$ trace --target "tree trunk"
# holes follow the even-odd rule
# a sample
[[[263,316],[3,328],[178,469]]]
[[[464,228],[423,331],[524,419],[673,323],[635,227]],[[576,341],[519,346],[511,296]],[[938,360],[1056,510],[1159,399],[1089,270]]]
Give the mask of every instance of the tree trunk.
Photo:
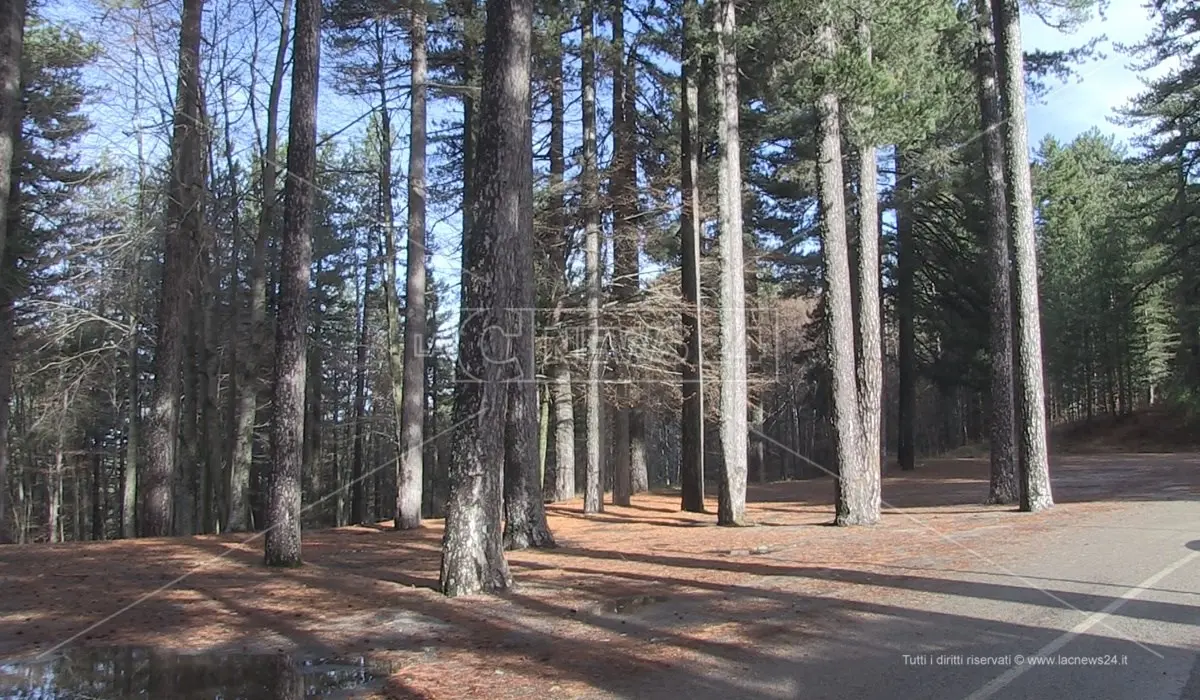
[[[530,440],[536,440],[536,392],[513,390],[523,382],[532,390],[531,377],[517,374],[532,368],[532,320],[511,311],[528,305],[524,295],[532,293],[532,278],[523,287],[521,277],[530,275],[532,258],[532,206],[530,72],[533,0],[489,0],[487,4],[482,84],[473,189],[475,200],[462,286],[465,310],[460,328],[459,373],[454,405],[454,446],[451,459],[450,488],[440,580],[442,592],[452,596],[507,589],[512,580],[502,551],[500,481],[512,454],[504,448],[524,434],[514,434],[513,427],[531,426]],[[514,407],[534,412],[511,421],[507,413]],[[487,360],[491,358],[514,358],[519,366]],[[526,469],[536,469],[536,462],[530,461]]]
[[[1005,189],[1004,147],[1001,100],[996,75],[996,49],[991,17],[986,0],[977,0],[979,44],[975,67],[984,151],[987,240],[987,263],[989,271],[989,351],[991,363],[989,452],[990,456],[990,479],[987,503],[1002,504],[1017,503],[1019,496],[1014,424],[1013,366],[1011,265]]]
[[[719,232],[721,255],[721,276],[719,318],[721,327],[721,438],[723,454],[723,466],[719,483],[718,523],[724,525],[742,525],[745,520],[745,496],[747,476],[748,424],[746,329],[743,252],[738,83],[738,73],[735,42],[736,25],[734,0],[720,0],[716,13],[716,30],[717,38],[719,167],[718,172]]]
[[[513,83],[496,106],[514,108],[511,118],[507,112],[493,113],[500,119],[521,118],[512,122],[512,131],[497,135],[496,144],[506,143],[511,152],[498,159],[496,172],[515,176],[504,180],[505,186],[515,188],[517,211],[516,228],[503,244],[507,248],[498,259],[507,269],[510,278],[506,281],[503,271],[498,280],[500,293],[509,300],[505,308],[513,333],[507,336],[516,374],[508,379],[508,411],[505,435],[504,501],[505,509],[504,543],[506,549],[518,550],[530,547],[551,547],[555,545],[547,523],[538,464],[538,390],[534,338],[536,323],[535,246],[533,214],[533,143],[530,98],[530,47],[525,43],[532,35],[532,9],[528,27],[520,16],[528,0],[518,0],[511,9],[521,26],[513,28],[512,45],[506,40],[502,55],[508,70],[496,77]],[[507,223],[501,215],[492,219],[505,231]],[[497,205],[510,203],[497,200]]]
[[[204,476],[203,483],[201,516],[196,523],[203,533],[218,533],[221,473],[221,456],[224,452],[220,423],[219,395],[220,391],[220,349],[217,338],[216,300],[220,289],[219,269],[214,260],[209,263],[211,268],[207,290],[201,301],[204,307],[203,312],[199,369],[200,407],[199,416],[202,463],[198,467]],[[215,257],[215,247],[210,252]]]
[[[565,354],[570,350],[569,334],[562,329],[563,314],[567,289],[566,263],[571,251],[571,231],[568,227],[564,186],[565,164],[565,112],[562,39],[555,43],[554,54],[549,61],[550,118],[549,188],[551,201],[552,225],[550,236],[556,238],[553,245],[547,247],[551,261],[554,305],[551,322],[561,339],[556,348],[556,354],[549,368],[551,409],[555,451],[553,481],[551,485],[550,501],[561,501],[573,498],[576,490],[575,477],[575,420],[571,373]]]
[[[403,398],[404,364],[400,333],[398,286],[396,271],[397,254],[392,176],[392,136],[391,121],[386,89],[386,56],[381,39],[377,46],[377,59],[376,72],[379,94],[379,198],[382,214],[384,253],[384,292],[387,333],[387,355],[393,413],[391,434],[399,452],[402,439],[401,432]],[[398,458],[393,471],[397,492],[392,504],[394,516],[400,507],[401,462]],[[420,482],[408,485],[416,489],[416,503],[420,503]],[[380,516],[379,507],[381,494],[376,495],[376,517]],[[417,520],[420,515],[418,505]]]
[[[902,471],[915,470],[916,415],[917,405],[916,385],[917,375],[915,348],[915,273],[916,261],[913,231],[913,175],[908,166],[907,154],[897,147],[895,159],[896,181],[897,278],[898,368],[898,463]]]
[[[680,106],[681,138],[680,146],[682,203],[680,229],[682,266],[682,320],[684,332],[683,361],[680,366],[682,381],[680,482],[681,486],[681,509],[691,512],[704,512],[704,409],[702,375],[702,360],[700,258],[701,227],[698,189],[699,149],[695,122],[698,99],[694,76],[697,59],[692,31],[699,9],[696,0],[685,0],[683,11],[683,37],[681,75],[681,91],[683,95]]]
[[[0,256],[0,308],[0,544],[10,543],[19,539],[13,535],[16,531],[17,511],[9,513],[8,467],[10,460],[9,441],[15,345],[15,323],[14,292],[11,285],[17,271],[15,257],[9,248],[9,253]],[[14,209],[10,209],[7,216],[11,219],[17,219]],[[9,198],[10,203],[15,203],[15,198]],[[10,517],[13,522],[10,528]]]
[[[250,494],[254,436],[259,394],[262,388],[258,373],[267,335],[266,322],[266,267],[267,245],[274,227],[278,166],[278,116],[281,97],[292,7],[292,0],[283,0],[279,41],[268,98],[266,145],[262,161],[260,210],[251,266],[251,290],[247,314],[242,326],[243,338],[238,355],[239,364],[233,389],[236,403],[226,502],[226,530],[243,531],[251,526]]]
[[[200,233],[201,224],[203,141],[201,132],[200,69],[201,22],[203,0],[184,0],[181,22],[177,96],[172,139],[172,171],[167,209],[167,228],[154,364],[155,377],[147,435],[147,457],[141,514],[143,518],[142,533],[147,536],[170,535],[174,517],[172,489],[177,477],[176,459],[181,387],[181,373],[185,359],[184,332],[188,317],[188,297],[194,278],[192,259]]]
[[[624,33],[625,0],[616,0],[613,4],[612,21],[613,43],[611,48],[613,143],[610,188],[613,228],[613,272],[612,291],[618,302],[625,303],[636,294],[638,287],[638,246],[636,222],[636,147],[633,123],[633,80],[625,60]],[[628,506],[633,490],[631,448],[631,397],[627,382],[633,380],[628,370],[636,364],[636,358],[627,355],[618,363],[616,392],[613,414],[613,504]]]
[[[140,436],[140,416],[138,342],[138,318],[135,312],[129,317],[130,328],[126,352],[129,376],[126,391],[127,413],[126,451],[122,471],[121,494],[121,537],[133,539],[136,535],[136,510]],[[131,287],[135,298],[131,303],[136,309],[138,292],[140,285],[140,262],[135,262]],[[0,449],[3,449],[3,441],[0,441]]]
[[[836,525],[872,524],[872,494],[866,479],[856,382],[855,354],[855,334],[846,219],[839,99],[832,89],[824,88],[817,101],[818,137],[818,171],[828,341],[828,364],[832,380],[833,422],[836,474]],[[818,29],[818,41],[825,60],[832,61],[837,49],[833,26],[826,24]]]
[[[759,307],[758,252],[756,247],[746,246],[750,260],[745,273],[747,301],[748,345],[748,373],[753,376],[763,377],[763,368],[761,346],[763,339],[761,334],[762,319]],[[760,388],[749,399],[749,435],[748,472],[759,483],[766,483],[764,428],[765,412],[763,407],[764,393]]]
[[[178,453],[176,460],[176,479],[173,490],[174,536],[186,536],[195,534],[199,472],[197,465],[199,459],[198,412],[199,403],[197,362],[199,317],[198,306],[201,295],[195,290],[188,290],[188,309],[185,315],[184,330],[185,334],[182,371],[183,393],[181,402]],[[198,268],[204,267],[202,262],[195,261],[191,264]],[[193,248],[191,252],[196,253],[198,248]]]
[[[996,31],[1002,91],[1007,112],[1003,121],[1007,183],[1008,210],[1015,265],[1016,311],[1017,400],[1020,406],[1021,474],[1020,510],[1035,512],[1053,506],[1049,471],[1045,413],[1036,245],[1026,117],[1024,64],[1020,31],[1020,12],[1017,0],[991,0]]]
[[[324,491],[322,487],[322,479],[324,463],[323,447],[324,389],[323,383],[324,367],[324,358],[319,343],[312,343],[308,346],[305,416],[302,469],[307,491],[310,497],[319,498]],[[322,318],[319,314],[313,323],[313,336],[320,337],[322,333]],[[320,276],[322,267],[318,264],[316,272]],[[320,308],[320,304],[314,304],[314,308]]]
[[[13,191],[13,174],[18,171],[14,166],[19,162],[17,154],[21,122],[23,118],[21,87],[21,69],[26,8],[26,0],[7,0],[0,4],[0,260],[4,259],[7,240],[14,232],[9,230],[10,208],[16,206],[10,196]],[[3,506],[0,502],[0,530],[3,530]]]
[[[91,459],[91,517],[90,538],[93,542],[105,539],[105,519],[104,500],[103,496],[106,491],[104,480],[102,441],[97,438],[93,440]]]
[[[631,489],[634,494],[647,492],[649,488],[649,473],[647,459],[646,429],[647,419],[647,413],[640,409],[633,409],[630,415],[630,461]]]
[[[297,0],[296,8],[289,132],[284,222],[280,256],[280,272],[273,416],[271,431],[273,459],[268,487],[267,530],[265,541],[265,562],[272,566],[298,566],[301,562],[301,474],[305,401],[307,325],[316,165],[316,113],[318,94],[320,17],[322,8],[320,0]]]
[[[854,488],[858,493],[852,503],[848,497],[847,503],[857,524],[873,524],[879,520],[881,495],[881,462],[880,457],[883,369],[880,296],[880,272],[878,186],[878,171],[876,149],[867,137],[860,140],[859,150],[858,239],[859,248],[858,267],[859,310],[858,315],[857,357],[859,361],[857,386],[860,441],[861,470]],[[858,34],[868,66],[872,60],[871,35],[865,19],[860,19]],[[871,106],[865,104],[859,108],[868,113]]]
[[[369,302],[372,279],[373,262],[368,248],[367,258],[364,265],[364,278],[360,309],[358,315],[357,341],[355,367],[355,387],[353,413],[354,417],[351,477],[351,524],[365,524],[367,520],[364,462],[364,456],[366,425],[366,388],[368,352],[370,343],[369,314]]]
[[[425,239],[426,163],[426,8],[421,0],[413,5],[411,27],[411,123],[409,153],[408,203],[408,224],[404,358],[402,396],[400,415],[400,463],[395,522],[396,529],[411,529],[421,526],[423,484],[423,463],[425,404],[425,339],[427,318],[426,303]]]
[[[599,212],[599,186],[597,161],[596,122],[594,13],[591,0],[584,0],[581,16],[582,35],[581,42],[582,122],[583,136],[582,159],[582,206],[585,229],[585,264],[588,332],[587,337],[587,353],[588,373],[585,394],[586,428],[586,458],[584,514],[602,513],[603,501],[602,461],[600,428],[602,363],[600,344],[601,250]]]

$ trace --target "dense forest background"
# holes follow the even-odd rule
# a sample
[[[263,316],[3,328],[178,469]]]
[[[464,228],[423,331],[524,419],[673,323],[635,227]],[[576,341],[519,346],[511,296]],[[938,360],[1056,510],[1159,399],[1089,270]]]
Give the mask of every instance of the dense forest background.
[[[1156,76],[1120,117],[1141,135],[1128,146],[1094,130],[1066,143],[1049,138],[1031,146],[1032,248],[1022,244],[1012,156],[1013,119],[1024,125],[1024,86],[1033,101],[1089,60],[1094,48],[1023,55],[1001,19],[1016,17],[1016,5],[926,0],[769,0],[736,6],[687,0],[536,3],[529,72],[532,272],[517,274],[535,304],[511,307],[534,332],[516,398],[538,432],[522,434],[536,463],[535,500],[566,500],[584,492],[589,510],[647,488],[684,486],[683,503],[719,481],[724,506],[731,436],[741,435],[749,480],[809,478],[871,462],[846,450],[884,453],[886,468],[913,469],[916,457],[1009,436],[1008,455],[1019,452],[1039,403],[1052,425],[1169,402],[1184,410],[1200,409],[1200,292],[1196,173],[1197,6],[1177,0],[1153,2],[1157,28],[1143,43],[1119,49]],[[479,198],[479,161],[503,126],[489,111],[484,9],[473,0],[406,1],[218,0],[142,2],[40,0],[0,18],[23,29],[18,96],[2,114],[14,125],[0,288],[0,533],[17,543],[262,529],[271,520],[266,492],[281,409],[301,446],[298,483],[306,528],[396,519],[405,528],[445,513],[456,444],[455,395],[463,383],[459,331],[470,327],[468,252]],[[317,140],[297,145],[297,71],[309,69]],[[1085,2],[1026,7],[1067,31],[1097,9]],[[276,402],[282,360],[305,370],[300,407]],[[311,258],[299,298],[296,283],[295,230],[310,230]],[[303,167],[303,151],[312,151],[311,208],[286,186]],[[1023,373],[1031,302],[1042,356]],[[303,320],[303,343],[284,346],[281,320]],[[848,396],[858,397],[854,440],[839,425]],[[722,407],[741,403],[746,429],[732,432]],[[740,322],[728,314],[733,293],[745,293]],[[725,381],[736,354],[746,381]],[[1044,400],[1027,389],[1035,373],[1044,383]]]

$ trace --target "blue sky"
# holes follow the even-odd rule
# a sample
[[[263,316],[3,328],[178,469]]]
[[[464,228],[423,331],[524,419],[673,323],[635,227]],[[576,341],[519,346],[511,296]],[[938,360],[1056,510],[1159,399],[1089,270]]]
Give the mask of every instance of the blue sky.
[[[1029,12],[1023,16],[1022,28],[1024,49],[1060,50],[1079,46],[1093,38],[1104,35],[1108,38],[1097,47],[1105,57],[1078,67],[1079,78],[1057,86],[1038,104],[1031,104],[1029,115],[1029,133],[1031,146],[1036,146],[1045,135],[1051,134],[1064,142],[1093,127],[1127,141],[1131,135],[1131,130],[1108,121],[1115,109],[1123,106],[1144,88],[1138,74],[1129,68],[1131,58],[1115,50],[1114,45],[1138,43],[1149,34],[1154,24],[1149,12],[1140,0],[1113,0],[1102,18],[1097,16],[1070,35],[1047,26]]]

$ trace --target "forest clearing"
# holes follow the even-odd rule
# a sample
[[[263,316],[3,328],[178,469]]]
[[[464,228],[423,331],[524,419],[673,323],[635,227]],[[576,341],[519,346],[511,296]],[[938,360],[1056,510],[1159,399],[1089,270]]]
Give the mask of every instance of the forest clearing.
[[[0,700],[395,698],[1110,698],[1200,700],[1197,480],[1200,410],[1200,11],[1180,0],[692,0],[0,0]]]

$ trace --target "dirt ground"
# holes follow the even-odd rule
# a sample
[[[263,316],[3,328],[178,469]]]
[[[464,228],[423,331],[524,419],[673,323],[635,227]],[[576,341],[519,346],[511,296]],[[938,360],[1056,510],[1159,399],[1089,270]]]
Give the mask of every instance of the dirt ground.
[[[987,461],[968,459],[924,462],[916,473],[890,473],[884,481],[885,514],[879,528],[830,528],[832,485],[828,479],[751,486],[748,513],[754,527],[716,528],[715,516],[679,513],[677,493],[640,494],[629,508],[607,507],[602,515],[583,517],[579,501],[549,506],[558,549],[509,553],[517,589],[503,596],[448,600],[436,593],[442,523],[434,520],[422,531],[398,533],[380,525],[304,532],[305,567],[279,571],[261,567],[261,540],[245,535],[0,547],[0,655],[11,658],[36,654],[61,645],[144,645],[183,650],[361,653],[396,664],[386,688],[387,696],[434,698],[578,696],[603,688],[607,678],[633,679],[674,665],[738,663],[754,647],[780,637],[819,630],[827,613],[849,598],[902,599],[906,591],[897,567],[950,568],[1013,547],[1098,509],[1125,508],[1137,501],[1200,495],[1200,459],[1192,455],[1078,455],[1054,460],[1057,508],[1041,515],[1015,514],[1011,507],[979,505],[986,492]]]

